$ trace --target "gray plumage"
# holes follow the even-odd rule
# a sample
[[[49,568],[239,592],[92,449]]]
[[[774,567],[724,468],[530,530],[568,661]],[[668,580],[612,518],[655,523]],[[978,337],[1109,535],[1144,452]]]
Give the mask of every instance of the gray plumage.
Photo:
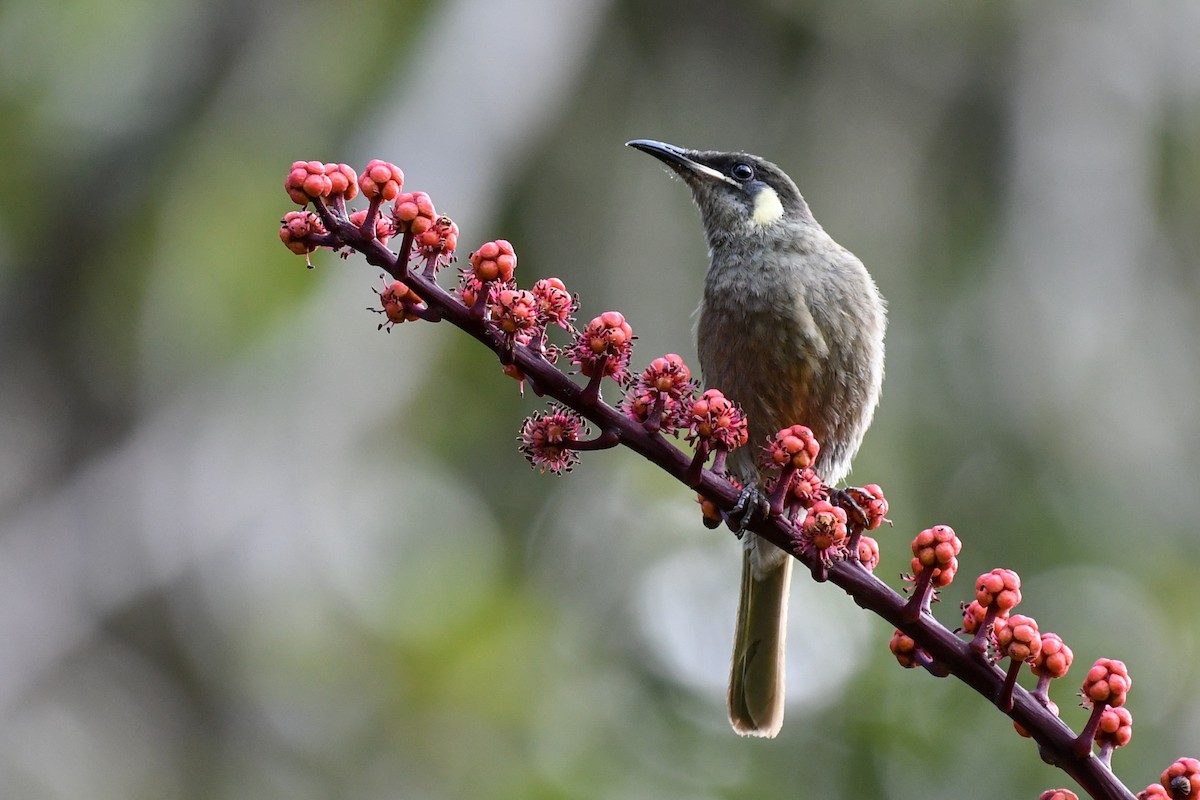
[[[688,184],[701,215],[711,257],[696,327],[697,347],[705,386],[715,387],[742,406],[749,422],[750,443],[732,454],[729,465],[745,483],[758,483],[757,454],[768,437],[797,422],[812,429],[821,447],[815,468],[829,485],[844,480],[874,413],[882,384],[886,319],[884,300],[862,262],[830,237],[814,218],[794,182],[775,164],[750,154],[688,150],[644,139],[628,144],[663,161]],[[788,589],[793,559],[754,535],[744,537],[743,579],[729,694],[730,723],[742,735],[775,736],[783,722],[783,655]]]

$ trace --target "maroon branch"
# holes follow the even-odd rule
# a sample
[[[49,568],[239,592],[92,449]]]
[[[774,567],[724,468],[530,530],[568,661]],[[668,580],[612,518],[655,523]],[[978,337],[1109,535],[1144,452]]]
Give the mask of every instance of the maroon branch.
[[[400,193],[403,175],[394,165],[373,160],[358,183],[369,203],[367,211],[348,214],[344,203],[356,194],[353,182],[346,186],[344,166],[296,161],[285,185],[294,200],[315,210],[289,213],[279,234],[287,247],[305,256],[319,246],[357,251],[396,282],[380,293],[389,323],[418,319],[448,322],[492,351],[507,372],[558,403],[547,412],[531,415],[522,431],[522,448],[536,466],[556,472],[568,470],[581,451],[624,445],[700,494],[710,528],[731,517],[744,490],[723,472],[726,454],[747,442],[741,410],[712,388],[696,399],[687,369],[676,355],[659,359],[636,381],[627,370],[633,333],[619,312],[605,312],[576,334],[575,346],[565,352],[587,380],[583,386],[554,363],[559,351],[545,344],[548,319],[571,331],[568,313],[578,304],[555,278],[538,282],[549,287],[543,294],[516,289],[511,277],[516,255],[504,240],[489,243],[471,255],[472,269],[455,295],[436,283],[436,270],[451,260],[458,228],[445,217],[436,217],[426,195]],[[782,431],[763,452],[776,477],[767,514],[750,515],[746,528],[793,555],[814,573],[841,588],[859,605],[897,628],[892,648],[905,666],[924,666],[933,676],[954,676],[1005,712],[1022,732],[1036,740],[1042,759],[1068,773],[1096,800],[1135,800],[1107,765],[1111,747],[1101,743],[1103,758],[1092,755],[1103,709],[1123,706],[1128,677],[1122,664],[1103,659],[1092,669],[1083,690],[1095,713],[1079,736],[1058,718],[1046,693],[1046,675],[1061,677],[1071,660],[1061,640],[1044,650],[1058,661],[1034,660],[1036,625],[1004,630],[1005,618],[1019,597],[1019,579],[1007,569],[981,575],[963,627],[975,636],[968,641],[936,620],[929,611],[937,587],[948,585],[957,568],[958,539],[946,525],[923,531],[913,543],[914,594],[906,600],[865,567],[876,541],[861,534],[884,522],[887,506],[877,485],[846,491],[826,488],[811,472],[817,445],[800,425]],[[1042,680],[1033,694],[1016,685],[1016,672],[1027,659]],[[990,655],[1000,628],[1013,667],[1003,672]],[[606,377],[628,388],[620,404],[606,403],[600,393]],[[688,453],[665,438],[685,428],[694,452]],[[399,252],[388,249],[388,238],[401,233]],[[425,258],[425,269],[409,268],[413,258]],[[601,432],[588,440],[588,422]],[[390,217],[381,204],[395,199]]]

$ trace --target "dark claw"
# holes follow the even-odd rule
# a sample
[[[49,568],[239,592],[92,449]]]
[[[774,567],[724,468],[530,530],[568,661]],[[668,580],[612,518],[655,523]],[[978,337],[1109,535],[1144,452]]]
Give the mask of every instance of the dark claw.
[[[740,539],[748,527],[756,518],[767,519],[770,513],[770,504],[768,498],[755,485],[747,485],[742,490],[735,504],[726,515],[726,522]]]
[[[851,524],[859,528],[866,528],[868,521],[867,515],[850,492],[844,489],[830,489],[830,499],[833,505],[840,507],[847,512],[848,520]]]

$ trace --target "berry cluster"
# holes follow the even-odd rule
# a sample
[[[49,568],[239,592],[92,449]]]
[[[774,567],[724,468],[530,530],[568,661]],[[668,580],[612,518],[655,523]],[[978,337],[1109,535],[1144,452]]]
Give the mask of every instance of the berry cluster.
[[[672,353],[656,359],[636,378],[626,394],[622,404],[623,409],[629,417],[643,426],[647,431],[674,434],[676,430],[688,423],[696,390],[691,380],[691,372],[680,356]]]

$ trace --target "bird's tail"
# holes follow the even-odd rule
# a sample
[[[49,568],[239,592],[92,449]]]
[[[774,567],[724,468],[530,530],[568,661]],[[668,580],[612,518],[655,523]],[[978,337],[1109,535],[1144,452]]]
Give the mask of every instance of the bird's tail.
[[[793,559],[773,545],[748,532],[744,551],[740,598],[732,661],[728,702],[730,724],[739,735],[774,738],[781,729],[784,713],[784,653],[787,618],[787,606]]]

